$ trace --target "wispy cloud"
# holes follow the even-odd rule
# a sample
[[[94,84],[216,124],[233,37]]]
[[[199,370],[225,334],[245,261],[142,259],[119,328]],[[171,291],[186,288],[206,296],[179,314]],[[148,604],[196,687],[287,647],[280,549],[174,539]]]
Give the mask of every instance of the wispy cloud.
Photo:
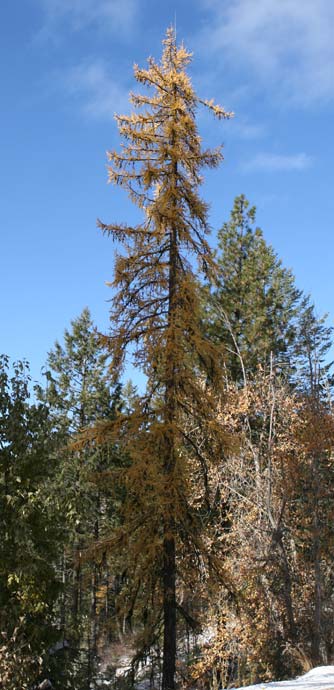
[[[244,119],[239,120],[236,118],[231,120],[230,125],[229,137],[234,135],[238,138],[249,140],[255,140],[264,137],[266,133],[266,129],[265,125],[261,124],[254,123]]]
[[[73,31],[78,31],[93,26],[110,32],[129,31],[133,23],[137,9],[137,0],[37,0],[44,12],[45,22],[41,34],[45,36],[54,35],[54,30],[60,26],[66,26]]]
[[[334,95],[334,43],[333,38],[334,14],[334,0],[255,0],[201,0],[202,5],[208,12],[209,22],[201,38],[215,57],[219,54],[222,62],[228,60],[235,65],[243,68],[245,74],[255,73],[258,79],[281,98],[299,103],[309,104],[332,99]]]
[[[305,153],[291,154],[283,154],[265,153],[266,152],[258,154],[253,158],[243,163],[242,168],[245,172],[254,171],[278,172],[287,171],[302,171],[308,168],[312,165],[312,158]]]
[[[112,118],[116,112],[123,112],[128,110],[128,91],[126,87],[121,85],[108,69],[103,60],[85,60],[68,72],[65,78],[65,87],[70,96],[79,100],[81,110],[89,117],[98,118]]]

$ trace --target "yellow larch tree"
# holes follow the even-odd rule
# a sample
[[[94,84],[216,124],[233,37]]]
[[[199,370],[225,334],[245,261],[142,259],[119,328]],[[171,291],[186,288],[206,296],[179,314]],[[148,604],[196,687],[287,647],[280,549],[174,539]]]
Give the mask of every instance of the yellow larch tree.
[[[115,116],[123,143],[120,152],[109,152],[109,181],[125,189],[134,203],[143,211],[144,221],[136,226],[98,223],[102,230],[124,246],[116,259],[111,316],[114,331],[105,339],[113,357],[113,371],[118,374],[123,365],[126,352],[130,349],[136,365],[146,373],[147,389],[130,414],[120,415],[116,423],[102,424],[93,431],[95,442],[102,443],[117,439],[129,457],[129,466],[119,479],[125,490],[122,523],[114,534],[101,545],[101,549],[109,546],[115,558],[125,557],[128,584],[121,596],[128,598],[128,613],[133,611],[140,600],[145,616],[144,642],[149,649],[155,631],[163,636],[162,690],[174,690],[175,684],[177,639],[176,634],[177,613],[184,613],[176,591],[189,576],[199,582],[216,562],[214,539],[208,528],[214,495],[210,488],[210,463],[221,457],[226,440],[217,417],[217,400],[221,378],[220,353],[203,334],[200,321],[199,275],[214,274],[215,267],[210,248],[204,236],[208,233],[207,206],[198,194],[202,167],[216,168],[222,159],[221,148],[203,151],[195,120],[196,110],[201,103],[220,119],[232,117],[223,108],[197,96],[186,71],[192,55],[182,45],[178,47],[174,29],[169,29],[163,44],[162,60],[158,63],[149,57],[147,69],[134,68],[135,79],[149,91],[129,96],[135,111],[131,114]]]

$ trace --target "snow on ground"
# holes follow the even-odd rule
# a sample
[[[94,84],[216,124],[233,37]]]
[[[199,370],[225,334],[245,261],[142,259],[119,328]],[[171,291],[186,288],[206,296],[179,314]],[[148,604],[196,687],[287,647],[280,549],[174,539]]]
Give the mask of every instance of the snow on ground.
[[[313,669],[304,675],[292,680],[276,682],[261,683],[256,685],[247,686],[247,688],[240,688],[234,690],[334,690],[334,666],[322,666]]]

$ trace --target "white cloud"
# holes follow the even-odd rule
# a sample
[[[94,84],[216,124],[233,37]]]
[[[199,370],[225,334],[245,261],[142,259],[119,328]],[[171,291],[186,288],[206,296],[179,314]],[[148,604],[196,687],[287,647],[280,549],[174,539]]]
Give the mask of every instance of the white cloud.
[[[291,154],[282,154],[264,153],[266,152],[258,154],[253,158],[243,164],[242,169],[247,172],[252,171],[265,171],[270,172],[293,171],[302,171],[310,167],[312,163],[312,158],[305,153]]]
[[[73,97],[78,98],[81,103],[82,110],[87,116],[97,118],[112,118],[115,113],[121,113],[128,110],[128,91],[111,74],[102,60],[86,60],[70,70],[65,79],[65,86],[69,94]]]
[[[220,56],[222,62],[226,59],[245,70],[245,74],[249,76],[249,69],[267,86],[288,101],[317,104],[319,100],[331,100],[334,96],[334,44],[333,37],[334,15],[334,0],[223,0],[201,0],[203,6],[209,11],[210,21],[202,36],[207,48],[215,57]]]
[[[253,123],[247,120],[243,119],[233,118],[230,123],[229,137],[234,135],[239,138],[247,140],[252,140],[259,139],[265,136],[266,132],[266,127],[262,124]]]
[[[37,0],[44,10],[45,16],[45,23],[42,32],[43,36],[52,36],[55,29],[60,25],[66,24],[71,30],[76,31],[84,29],[91,26],[95,26],[102,29],[114,32],[123,31],[128,31],[131,27],[136,14],[137,6],[137,0]]]

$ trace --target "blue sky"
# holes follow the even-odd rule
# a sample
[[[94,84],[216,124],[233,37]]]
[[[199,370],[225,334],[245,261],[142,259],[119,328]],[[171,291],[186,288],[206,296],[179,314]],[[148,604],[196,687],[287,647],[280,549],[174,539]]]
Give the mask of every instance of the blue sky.
[[[202,195],[211,203],[212,244],[217,230],[228,217],[235,196],[243,192],[258,209],[257,222],[285,264],[294,270],[298,287],[312,294],[319,315],[328,312],[331,324],[334,317],[333,223],[334,211],[333,177],[334,43],[334,4],[332,0],[176,0],[161,3],[151,0],[14,0],[2,3],[0,14],[1,125],[0,190],[1,265],[0,280],[1,310],[1,350],[14,358],[28,358],[35,380],[56,338],[61,340],[64,329],[87,305],[100,329],[107,329],[110,291],[104,284],[113,276],[113,244],[96,229],[97,216],[107,222],[132,220],[134,209],[123,194],[107,184],[106,151],[120,145],[113,113],[126,111],[128,90],[135,89],[132,68],[134,61],[143,66],[148,55],[159,58],[166,27],[176,19],[178,37],[195,53],[191,73],[195,87],[204,98],[212,98],[236,113],[234,121],[219,122],[200,115],[200,129],[206,144],[225,144],[225,160],[221,168],[207,175]]]

